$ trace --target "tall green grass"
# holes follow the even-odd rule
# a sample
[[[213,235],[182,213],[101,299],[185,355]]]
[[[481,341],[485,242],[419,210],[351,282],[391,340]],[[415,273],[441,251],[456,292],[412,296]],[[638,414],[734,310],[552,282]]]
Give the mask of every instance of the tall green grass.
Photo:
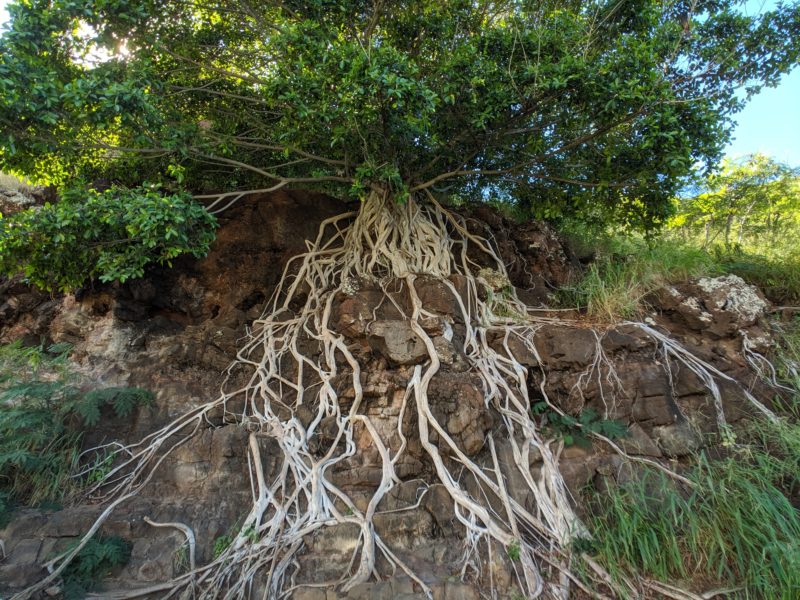
[[[796,397],[800,399],[800,313],[792,321],[773,324],[774,334],[778,343],[778,348],[775,361],[777,374],[783,384],[796,392]]]
[[[800,513],[798,509],[800,478],[800,426],[784,421],[775,425],[759,422],[751,424],[724,458],[713,461],[701,453],[688,475],[696,487],[682,490],[658,471],[646,471],[640,479],[612,489],[607,495],[594,492],[590,505],[596,507],[588,525],[593,533],[593,552],[612,575],[620,580],[635,573],[671,583],[676,581],[697,591],[720,587],[738,588],[734,598],[795,600],[800,597]]]
[[[637,317],[647,310],[647,297],[656,290],[666,285],[695,277],[720,274],[722,269],[712,256],[700,249],[667,240],[646,241],[640,237],[607,238],[598,244],[595,258],[577,282],[561,290],[559,299],[563,306],[576,306],[584,308],[591,317],[606,321]]]
[[[28,183],[20,179],[13,175],[7,174],[0,172],[0,190],[28,191],[30,187]]]
[[[594,257],[585,270],[573,284],[561,289],[558,297],[561,306],[582,308],[593,318],[606,321],[638,317],[648,310],[647,297],[661,287],[695,277],[734,274],[757,287],[777,306],[797,306],[800,302],[800,246],[753,249],[715,247],[710,251],[683,239],[665,234],[660,237],[645,239],[640,236],[592,232],[595,237],[590,238],[584,233],[567,232],[568,243],[581,255]]]
[[[792,248],[778,254],[772,252],[768,254],[748,251],[735,247],[731,249],[715,248],[713,252],[715,260],[725,272],[736,274],[749,283],[757,286],[774,303],[779,306],[800,304],[800,248]]]

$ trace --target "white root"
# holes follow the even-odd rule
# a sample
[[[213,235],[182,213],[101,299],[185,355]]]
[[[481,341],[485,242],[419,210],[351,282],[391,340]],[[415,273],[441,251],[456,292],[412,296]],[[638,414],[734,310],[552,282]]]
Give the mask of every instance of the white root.
[[[728,427],[725,417],[722,401],[722,395],[717,383],[717,379],[737,385],[747,400],[770,421],[777,421],[776,414],[758,400],[746,389],[740,386],[735,380],[712,365],[697,357],[674,340],[645,323],[625,323],[638,327],[660,344],[667,358],[673,358],[687,367],[698,376],[712,395],[716,412],[718,428],[721,432],[725,431]]]
[[[240,532],[223,554],[209,564],[195,567],[193,530],[180,523],[148,523],[181,529],[189,542],[191,571],[168,582],[137,591],[105,594],[109,599],[161,593],[166,597],[187,593],[198,599],[250,597],[259,589],[265,598],[285,598],[305,583],[299,580],[297,556],[307,535],[338,524],[354,524],[361,534],[349,568],[332,584],[347,590],[376,576],[378,556],[406,573],[431,598],[432,591],[382,538],[374,523],[382,499],[400,480],[394,468],[407,448],[407,432],[403,431],[404,414],[416,411],[418,436],[436,477],[453,500],[456,518],[464,528],[463,576],[480,573],[494,544],[519,547],[521,572],[516,581],[527,597],[569,597],[571,585],[600,598],[569,570],[569,545],[575,537],[588,535],[573,509],[558,463],[560,444],[545,439],[532,415],[526,370],[514,357],[508,341],[515,336],[539,359],[532,335],[541,324],[566,321],[534,315],[512,292],[481,301],[482,288],[490,287],[467,250],[472,247],[486,254],[500,280],[508,280],[503,262],[488,241],[471,233],[462,219],[446,210],[429,194],[425,204],[412,199],[399,206],[388,194],[372,192],[357,214],[348,213],[325,220],[307,252],[289,261],[276,292],[228,371],[232,375],[247,369],[251,374],[246,384],[192,410],[137,443],[114,450],[117,462],[105,479],[90,490],[92,497],[109,505],[74,550],[50,562],[51,574],[43,581],[11,598],[25,600],[52,583],[118,505],[139,493],[169,453],[209,423],[209,414],[221,408],[225,416],[247,428],[253,504]],[[353,293],[364,282],[386,291],[385,300],[396,302],[386,286],[402,282],[411,305],[407,323],[427,349],[427,361],[414,367],[402,398],[395,447],[385,440],[363,410],[362,367],[344,337],[330,325],[336,297]],[[441,367],[437,349],[422,323],[434,315],[423,306],[414,283],[423,275],[436,278],[449,289],[465,330],[461,352],[481,384],[486,408],[499,416],[496,433],[509,443],[513,464],[500,464],[493,433],[486,437],[492,468],[485,468],[469,457],[435,416],[427,390]],[[355,427],[363,428],[381,458],[381,481],[363,509],[332,480],[332,471],[357,453]],[[720,393],[714,379],[729,378],[650,327],[636,324],[705,381],[715,398],[719,422],[724,425]],[[596,359],[578,383],[606,374],[606,385],[619,386],[598,338]],[[260,443],[267,438],[279,447],[277,471],[268,473],[262,461]],[[535,508],[509,492],[507,481],[511,474],[523,482]],[[344,378],[352,389],[348,410],[336,387]],[[599,585],[613,587],[600,567],[589,562]],[[489,334],[501,333],[505,355],[495,350],[489,342]],[[296,416],[299,406],[306,406],[314,416],[307,425]],[[466,282],[466,293],[458,291],[449,277],[459,274]],[[336,425],[331,439],[324,437],[323,425]],[[529,466],[534,455],[541,463],[536,475]],[[539,390],[548,403],[543,375]],[[490,566],[487,580],[495,585]]]
[[[190,570],[193,571],[196,569],[196,539],[193,530],[188,526],[183,523],[177,522],[156,522],[145,516],[144,521],[151,526],[159,528],[176,528],[184,534],[186,543],[188,547],[189,562]]]

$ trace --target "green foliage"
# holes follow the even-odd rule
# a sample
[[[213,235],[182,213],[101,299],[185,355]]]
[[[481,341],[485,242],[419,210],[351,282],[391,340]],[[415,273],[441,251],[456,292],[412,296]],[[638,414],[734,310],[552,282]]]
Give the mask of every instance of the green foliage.
[[[789,408],[796,416],[800,416],[800,315],[795,315],[794,320],[784,323],[773,323],[773,334],[778,344],[776,355],[776,375],[782,383],[791,389],[795,390],[793,397],[789,399]]]
[[[185,573],[190,567],[189,553],[188,542],[185,542],[174,551],[172,558],[174,573],[179,574]]]
[[[645,240],[637,236],[611,236],[596,242],[596,257],[578,281],[560,291],[560,303],[565,306],[576,306],[584,308],[590,316],[606,321],[639,316],[647,308],[646,297],[665,285],[694,277],[720,274],[725,270],[711,255],[702,249],[664,239]]]
[[[676,200],[677,214],[669,222],[665,238],[682,244],[704,249],[711,253],[722,271],[735,274],[760,288],[770,300],[780,305],[800,303],[800,238],[796,235],[800,228],[800,172],[763,155],[753,155],[736,162],[725,162],[720,172],[711,175],[702,182],[702,193]]]
[[[233,541],[233,536],[225,534],[215,538],[213,544],[212,553],[213,559],[219,558],[227,549],[231,545]]]
[[[705,248],[710,248],[717,244],[729,251],[735,246],[746,249],[758,248],[765,250],[794,245],[799,249],[796,233],[800,227],[800,169],[793,169],[764,155],[756,154],[737,161],[725,161],[720,171],[709,176],[702,184],[704,192],[677,200],[677,213],[668,224],[670,229],[686,239],[693,238]]]
[[[625,424],[619,421],[602,418],[597,412],[590,408],[585,409],[576,417],[554,411],[545,401],[535,403],[532,407],[533,413],[542,417],[542,423],[549,431],[562,439],[565,445],[576,445],[587,448],[591,446],[590,433],[596,433],[611,439],[617,439],[627,435],[627,428]]]
[[[154,3],[143,0],[19,0],[9,5],[10,25],[0,41],[0,168],[27,175],[37,182],[106,179],[136,186],[143,179],[215,191],[297,184],[357,195],[372,187],[387,189],[400,201],[416,191],[440,186],[464,199],[515,201],[525,213],[550,218],[576,213],[642,227],[653,227],[669,215],[672,193],[696,163],[715,164],[727,140],[733,114],[743,105],[734,92],[745,85],[749,93],[773,84],[797,62],[799,6],[788,4],[755,16],[744,16],[734,0],[665,3],[655,0],[617,1],[431,0],[368,2],[361,0],[263,1],[242,9],[238,0],[216,0],[188,10],[177,0]]]
[[[752,250],[748,251],[737,245],[727,250],[721,247],[715,247],[713,251],[714,258],[724,272],[736,274],[749,283],[758,287],[774,303],[780,306],[800,304],[800,243],[796,248],[788,247],[781,248],[781,242],[777,242],[778,246],[770,249],[767,254],[763,253],[766,247],[751,245]]]
[[[758,243],[753,242],[745,248],[735,243],[728,248],[718,245],[704,249],[700,238],[685,237],[671,232],[645,239],[634,234],[610,233],[605,228],[589,229],[573,222],[565,232],[569,244],[579,256],[592,256],[593,259],[577,281],[559,291],[558,297],[562,306],[577,306],[585,309],[590,316],[606,321],[639,317],[648,309],[646,297],[661,287],[695,277],[734,274],[760,289],[773,302],[779,306],[796,305],[800,300],[800,248],[794,238],[779,238],[773,245],[768,238]]]
[[[0,347],[0,492],[6,494],[4,504],[10,506],[11,501],[29,505],[66,498],[78,483],[74,478],[80,452],[84,429],[98,424],[102,409],[108,406],[118,416],[128,416],[136,406],[150,402],[153,394],[138,388],[109,388],[84,391],[67,367],[68,345],[51,346],[46,352],[43,348],[24,348],[18,343]],[[99,457],[97,466],[102,467],[109,457]],[[92,480],[94,469],[86,469],[88,481]]]
[[[102,406],[111,406],[118,417],[129,417],[135,409],[142,405],[146,405],[153,401],[153,393],[140,388],[113,387],[91,390],[83,394],[81,398],[72,405],[67,408],[78,415],[86,426],[96,426],[100,419]]]
[[[200,256],[206,254],[213,239],[214,218],[185,194],[164,194],[154,187],[132,189],[112,188],[103,192],[75,189],[64,193],[61,202],[20,212],[6,218],[0,218],[0,273],[9,276],[21,274],[34,285],[50,290],[68,291],[79,287],[89,279],[98,278],[103,281],[123,281],[143,275],[146,266],[154,262],[163,264],[184,253]]]
[[[506,549],[506,553],[511,560],[517,562],[520,560],[521,554],[521,549],[519,541],[515,540],[509,544]]]
[[[728,456],[714,462],[700,454],[695,465],[687,475],[696,487],[692,489],[679,489],[661,473],[648,470],[639,480],[616,487],[609,493],[594,498],[595,512],[588,524],[592,533],[592,551],[614,577],[621,578],[633,570],[667,582],[677,579],[694,580],[707,588],[718,584],[725,587],[743,586],[742,597],[794,599],[800,589],[800,511],[795,504],[800,490],[800,426],[785,421],[775,425],[761,422],[739,434],[739,443],[731,448]]]
[[[63,595],[66,600],[80,600],[93,589],[98,581],[109,574],[112,569],[125,565],[130,560],[131,548],[130,542],[118,537],[100,537],[92,539],[83,547],[62,573],[63,585]]]
[[[15,505],[11,494],[5,491],[0,491],[0,529],[5,528],[11,520]]]
[[[248,539],[252,543],[257,542],[258,538],[258,530],[252,525],[250,525],[240,531],[241,535]]]

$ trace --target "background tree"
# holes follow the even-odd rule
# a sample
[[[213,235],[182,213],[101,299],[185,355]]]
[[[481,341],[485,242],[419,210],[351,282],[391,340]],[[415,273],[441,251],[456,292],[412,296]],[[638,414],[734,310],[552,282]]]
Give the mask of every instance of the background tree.
[[[800,170],[788,166],[763,155],[756,154],[737,161],[725,161],[721,171],[708,177],[704,184],[705,192],[678,200],[678,211],[670,225],[692,235],[702,235],[704,248],[716,242],[722,242],[726,248],[746,242],[755,243],[764,247],[777,244],[793,246],[796,240],[786,238],[796,236],[797,228],[800,224]]]

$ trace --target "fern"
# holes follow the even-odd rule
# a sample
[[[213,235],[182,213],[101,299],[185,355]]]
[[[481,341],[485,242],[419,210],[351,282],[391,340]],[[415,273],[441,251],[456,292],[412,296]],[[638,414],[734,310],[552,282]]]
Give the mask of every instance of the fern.
[[[150,392],[141,388],[110,387],[92,390],[86,393],[76,405],[76,411],[83,417],[84,423],[91,426],[96,425],[100,415],[100,408],[105,405],[111,406],[118,417],[128,417],[138,405],[149,405],[155,396]]]
[[[84,424],[88,426],[96,426],[100,419],[100,403],[97,398],[93,397],[87,394],[73,404],[72,408],[82,419]]]
[[[115,387],[82,391],[76,376],[69,369],[67,358],[70,346],[61,344],[48,347],[27,348],[15,343],[0,347],[0,493],[19,503],[28,505],[65,498],[75,486],[72,475],[76,469],[83,436],[82,426],[91,427],[99,424],[104,407],[110,407],[118,417],[129,417],[137,406],[149,404],[154,396],[144,389]],[[8,512],[9,503],[2,501],[0,513]]]
[[[43,344],[37,347],[24,347],[21,342],[18,340],[10,344],[0,346],[0,384],[11,379],[34,379],[40,369],[55,372],[62,376],[66,373],[68,358],[72,346],[66,343],[54,344],[46,348]]]
[[[78,600],[84,598],[86,594],[94,588],[99,579],[103,578],[114,568],[124,565],[130,560],[131,546],[129,542],[119,537],[101,537],[90,540],[81,550],[62,573],[63,583],[63,593],[65,600]]]

